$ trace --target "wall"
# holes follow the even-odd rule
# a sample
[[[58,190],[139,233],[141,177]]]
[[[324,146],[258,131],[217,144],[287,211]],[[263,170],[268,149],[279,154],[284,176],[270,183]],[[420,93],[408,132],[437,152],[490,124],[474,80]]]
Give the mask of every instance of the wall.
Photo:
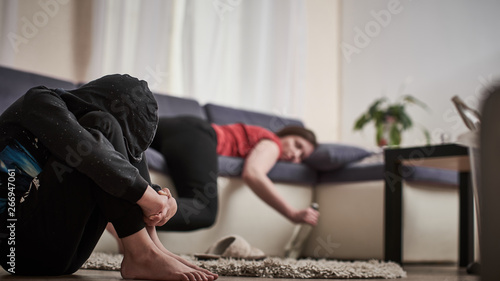
[[[430,132],[434,142],[440,142],[443,135],[445,139],[453,140],[466,130],[449,99],[456,94],[473,106],[477,106],[482,92],[491,81],[500,79],[500,39],[498,35],[500,1],[490,0],[473,1],[463,0],[422,0],[418,1],[402,0],[375,0],[373,1],[342,1],[342,30],[341,47],[342,79],[341,133],[340,140],[348,142],[374,147],[374,132],[372,128],[359,132],[353,132],[352,128],[355,120],[375,98],[386,96],[393,99],[398,95],[398,88],[406,83],[405,93],[414,95],[426,103],[432,111],[428,112],[416,107],[410,110],[416,124],[427,128]],[[403,145],[423,144],[425,141],[420,131],[416,129],[403,136]]]
[[[45,0],[47,1],[8,0],[0,2],[0,37],[4,41],[0,50],[0,65],[43,74],[73,81],[80,81],[85,74],[87,59],[89,55],[87,47],[89,43],[88,25],[91,21],[91,1]]]
[[[341,8],[340,1],[322,0],[307,0],[307,21],[308,27],[307,32],[308,46],[307,44],[306,87],[304,121],[317,135],[319,141],[333,141],[339,138],[341,120],[340,119],[340,63],[338,46],[340,38],[340,16]]]

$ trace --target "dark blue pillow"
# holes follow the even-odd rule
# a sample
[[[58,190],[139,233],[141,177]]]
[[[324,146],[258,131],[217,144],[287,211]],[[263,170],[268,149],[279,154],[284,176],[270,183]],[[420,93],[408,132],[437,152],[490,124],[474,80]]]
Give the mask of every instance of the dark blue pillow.
[[[372,153],[360,147],[349,145],[333,143],[327,143],[325,144],[319,144],[313,153],[307,158],[303,162],[310,167],[319,171],[329,171],[333,170],[338,169],[352,162],[358,161],[372,154]]]

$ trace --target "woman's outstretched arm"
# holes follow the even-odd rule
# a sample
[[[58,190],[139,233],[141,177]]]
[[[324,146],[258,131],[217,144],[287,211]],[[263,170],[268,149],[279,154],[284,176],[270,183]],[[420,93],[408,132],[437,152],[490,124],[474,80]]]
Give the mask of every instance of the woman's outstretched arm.
[[[269,178],[267,174],[275,164],[277,162],[279,155],[279,148],[277,144],[271,140],[263,139],[253,149],[247,157],[245,163],[242,176],[243,180],[247,183],[254,193],[266,203],[294,223],[307,223],[313,225],[317,223],[319,213],[315,210],[311,208],[307,208],[302,210],[298,210],[289,204],[277,190],[274,184]]]

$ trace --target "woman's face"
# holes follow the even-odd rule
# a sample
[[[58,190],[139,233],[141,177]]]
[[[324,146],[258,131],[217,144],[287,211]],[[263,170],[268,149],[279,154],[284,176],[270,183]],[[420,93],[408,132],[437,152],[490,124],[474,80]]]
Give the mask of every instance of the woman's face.
[[[295,163],[300,163],[311,154],[314,150],[314,145],[302,137],[295,135],[289,135],[280,138],[282,146],[282,153],[279,160]]]

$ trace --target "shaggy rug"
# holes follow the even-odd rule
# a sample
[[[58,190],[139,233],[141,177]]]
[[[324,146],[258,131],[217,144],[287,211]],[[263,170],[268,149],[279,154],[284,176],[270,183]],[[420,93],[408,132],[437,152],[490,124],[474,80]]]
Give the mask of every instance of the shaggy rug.
[[[328,260],[321,260],[303,259],[297,260],[272,257],[257,261],[230,259],[206,260],[197,260],[193,257],[189,256],[182,256],[182,257],[199,266],[207,269],[222,276],[240,276],[253,277],[276,278],[293,278],[316,279],[372,279],[376,278],[391,279],[406,277],[406,273],[398,264],[390,262],[383,262],[374,260],[368,261],[345,262]],[[82,267],[86,269],[111,270],[119,270],[123,256],[116,254],[94,253]]]

